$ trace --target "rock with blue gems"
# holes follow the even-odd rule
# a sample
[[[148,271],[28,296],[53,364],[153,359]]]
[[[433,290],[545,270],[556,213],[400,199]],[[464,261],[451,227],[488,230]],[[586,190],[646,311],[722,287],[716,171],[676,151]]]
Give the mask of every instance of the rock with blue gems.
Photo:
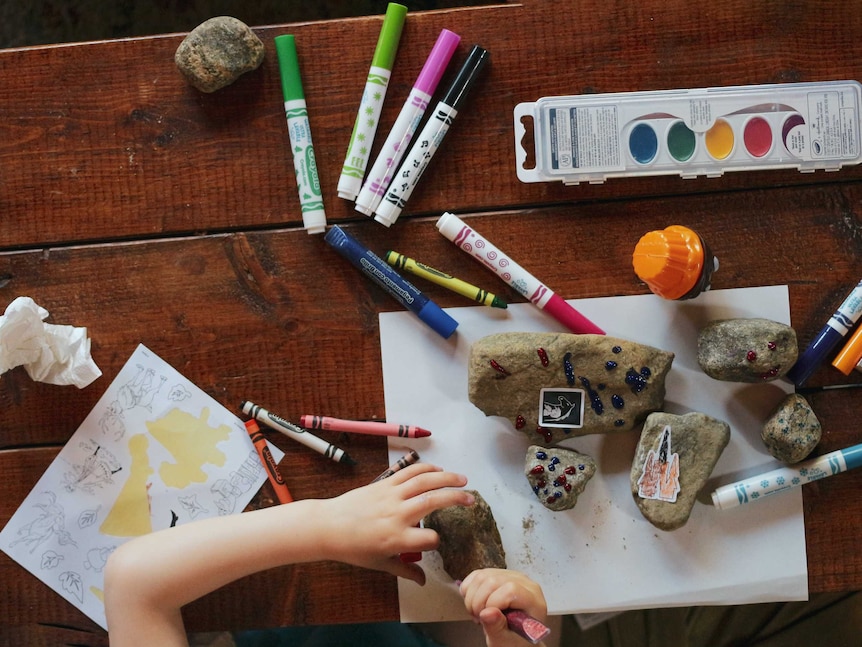
[[[693,412],[680,416],[667,413],[654,413],[647,416],[636,450],[630,475],[631,491],[636,504],[645,518],[657,528],[668,531],[676,530],[686,524],[690,517],[698,494],[705,485],[730,438],[730,426],[725,422],[698,412]]]
[[[596,462],[591,456],[573,450],[561,448],[546,448],[536,445],[528,447],[525,462],[525,474],[535,495],[544,506],[553,511],[561,511],[573,508],[576,504],[579,496],[584,490],[586,485],[596,472]]]
[[[468,396],[471,402],[488,416],[501,416],[507,419],[533,443],[551,447],[568,438],[591,434],[631,430],[651,412],[662,410],[665,394],[665,381],[674,357],[673,353],[627,340],[602,335],[559,333],[523,333],[496,333],[479,340],[472,345],[468,367]]]
[[[786,374],[797,360],[798,352],[797,337],[794,329],[788,325],[762,318],[739,318],[712,321],[699,332],[697,342],[697,361],[702,370],[713,379],[732,382],[753,383],[772,381]]]
[[[777,459],[789,464],[796,463],[808,457],[820,441],[822,433],[821,425],[806,399],[799,394],[793,393],[784,398],[762,428],[761,437],[769,453]]]

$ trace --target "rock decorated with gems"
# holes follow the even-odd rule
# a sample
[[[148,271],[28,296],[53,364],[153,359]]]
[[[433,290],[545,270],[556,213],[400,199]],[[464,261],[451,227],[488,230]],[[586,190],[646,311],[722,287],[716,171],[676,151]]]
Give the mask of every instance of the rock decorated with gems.
[[[525,461],[525,474],[535,495],[546,508],[555,511],[569,510],[575,506],[579,496],[584,490],[588,482],[596,472],[596,462],[592,457],[573,450],[555,447],[547,449],[533,444],[527,451]]]
[[[645,518],[658,528],[668,531],[679,529],[688,521],[698,493],[704,486],[730,438],[730,428],[727,423],[698,412],[692,412],[681,416],[665,413],[653,413],[647,417],[637,446],[630,475],[631,491],[636,504]]]
[[[662,409],[665,393],[665,379],[674,358],[673,353],[625,340],[602,335],[557,333],[524,333],[496,333],[479,340],[472,345],[468,367],[468,397],[473,404],[487,415],[505,417],[533,443],[550,447],[569,437],[630,430],[649,413]]]
[[[475,503],[471,506],[453,506],[434,511],[423,519],[423,525],[436,531],[440,538],[438,549],[446,573],[454,580],[462,580],[474,570],[486,568],[506,568],[505,553],[497,526],[490,507],[481,495],[475,490],[466,490],[474,495]]]
[[[191,31],[181,43],[175,53],[175,62],[179,70],[194,87],[203,92],[212,93],[236,81],[242,74],[257,69],[263,60],[265,51],[263,43],[244,22],[229,16],[219,16],[207,20]]]
[[[762,318],[737,318],[712,321],[699,332],[697,342],[697,361],[703,371],[715,380],[749,383],[772,381],[786,374],[797,360],[798,350],[795,330],[785,324]]]
[[[777,459],[789,464],[796,463],[808,457],[820,441],[822,433],[821,425],[806,399],[799,394],[793,393],[784,398],[770,417],[765,422],[761,433],[761,437],[769,453]]]

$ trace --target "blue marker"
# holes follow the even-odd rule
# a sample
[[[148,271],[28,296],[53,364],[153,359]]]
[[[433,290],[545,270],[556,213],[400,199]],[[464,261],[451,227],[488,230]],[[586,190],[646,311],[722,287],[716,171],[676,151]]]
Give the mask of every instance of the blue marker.
[[[714,506],[719,509],[726,509],[757,500],[808,483],[862,466],[862,443],[848,448],[831,452],[815,458],[804,461],[792,466],[787,466],[734,483],[717,488],[711,495]]]
[[[449,338],[458,326],[457,322],[414,286],[403,278],[382,259],[369,250],[339,227],[334,225],[325,235],[324,240],[359,270],[385,290],[406,308],[416,314],[420,319],[445,338]]]
[[[793,367],[786,376],[798,386],[803,384],[836,346],[849,332],[862,315],[862,281],[860,281],[840,306],[817,336],[809,345]]]

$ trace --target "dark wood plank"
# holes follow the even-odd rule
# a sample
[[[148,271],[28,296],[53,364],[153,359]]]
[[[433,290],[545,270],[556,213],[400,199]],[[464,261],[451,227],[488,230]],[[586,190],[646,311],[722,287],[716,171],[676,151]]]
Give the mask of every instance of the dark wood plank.
[[[204,95],[187,84],[175,67],[172,56],[184,35],[0,51],[0,126],[2,130],[0,204],[4,214],[0,248],[292,224],[300,222],[287,139],[273,38],[282,33],[296,33],[326,205],[331,222],[355,216],[352,205],[336,197],[336,185],[381,17],[257,28],[267,50],[262,67],[217,94]],[[516,103],[553,95],[795,81],[862,78],[858,36],[862,29],[862,15],[852,3],[839,3],[824,11],[820,3],[754,3],[736,0],[706,8],[681,0],[632,4],[595,0],[565,9],[534,0],[521,4],[409,15],[381,122],[380,146],[440,29],[451,28],[463,37],[455,60],[461,60],[473,42],[491,51],[491,65],[407,208],[412,214],[493,209],[553,202],[833,181],[862,178],[858,167],[825,178],[784,171],[727,174],[724,178],[690,182],[670,177],[614,181],[602,186],[523,185],[515,177],[512,111]]]

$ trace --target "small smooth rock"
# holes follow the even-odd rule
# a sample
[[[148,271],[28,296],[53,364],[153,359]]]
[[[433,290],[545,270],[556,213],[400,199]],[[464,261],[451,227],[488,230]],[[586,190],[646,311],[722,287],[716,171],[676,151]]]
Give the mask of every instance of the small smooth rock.
[[[630,477],[632,495],[643,516],[657,528],[668,531],[676,530],[687,523],[699,492],[704,486],[730,438],[730,426],[726,423],[697,411],[680,416],[666,413],[651,413],[645,421],[632,465]]]
[[[713,379],[732,382],[755,383],[772,381],[785,375],[796,362],[798,355],[797,337],[794,329],[784,324],[763,318],[738,318],[712,321],[699,332],[697,343],[697,361],[703,371]]]
[[[226,15],[207,20],[189,33],[179,46],[175,54],[175,62],[178,68],[192,85],[203,92],[212,93],[234,82],[242,75],[259,67],[264,57],[264,45],[248,26],[238,19]]]
[[[596,462],[591,456],[573,450],[556,447],[548,449],[533,444],[527,451],[525,461],[525,474],[534,493],[545,507],[553,511],[571,510],[576,504],[579,496],[584,490],[586,485],[596,472]]]
[[[468,397],[473,404],[487,415],[505,417],[533,443],[551,447],[568,438],[590,434],[632,430],[650,412],[660,410],[664,404],[666,376],[674,358],[673,353],[627,340],[602,335],[559,333],[499,333],[482,338],[472,345],[468,366]]]
[[[796,463],[808,457],[820,441],[822,433],[821,425],[806,399],[801,395],[794,393],[788,395],[779,405],[762,428],[761,437],[769,453],[777,459],[789,464]]]
[[[468,574],[477,569],[490,568],[506,569],[505,553],[497,526],[490,507],[481,495],[475,490],[466,490],[474,495],[475,503],[471,506],[453,506],[434,511],[423,519],[424,527],[433,529],[438,533],[440,541],[437,549],[441,557],[444,569],[453,580],[463,580]]]

